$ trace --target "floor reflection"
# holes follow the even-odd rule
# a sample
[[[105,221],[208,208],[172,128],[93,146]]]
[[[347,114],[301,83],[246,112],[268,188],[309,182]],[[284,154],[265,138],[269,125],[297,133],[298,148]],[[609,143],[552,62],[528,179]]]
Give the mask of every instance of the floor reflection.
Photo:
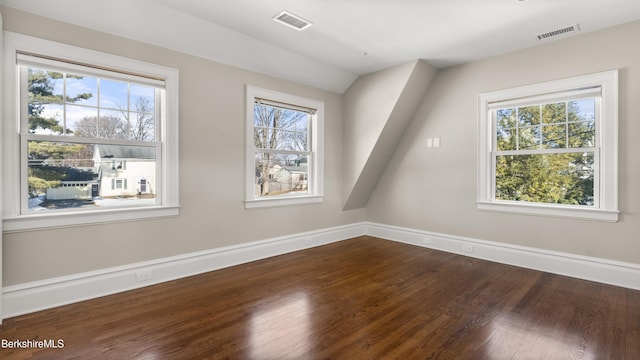
[[[306,293],[297,293],[290,296],[284,297],[271,306],[254,314],[251,320],[251,349],[252,359],[301,359],[309,352],[309,339],[311,328],[309,313],[309,303]]]
[[[559,329],[543,324],[532,324],[530,320],[523,319],[515,315],[501,315],[491,321],[491,334],[486,345],[485,359],[570,359],[595,360],[595,356],[589,351],[582,335],[569,332],[564,329]]]

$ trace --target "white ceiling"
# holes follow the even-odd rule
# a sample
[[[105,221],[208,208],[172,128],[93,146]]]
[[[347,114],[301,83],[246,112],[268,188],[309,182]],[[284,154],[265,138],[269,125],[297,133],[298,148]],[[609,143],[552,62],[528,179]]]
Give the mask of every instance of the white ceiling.
[[[640,18],[640,0],[331,0],[120,0],[98,1],[74,0],[0,0],[1,4],[94,29],[196,55],[342,93],[357,76],[421,58],[437,67],[446,67],[542,44],[556,39],[537,41],[536,35],[579,23],[581,31],[564,37],[573,36],[635,20]],[[271,19],[282,10],[287,10],[312,22],[313,26],[300,32],[275,22]]]

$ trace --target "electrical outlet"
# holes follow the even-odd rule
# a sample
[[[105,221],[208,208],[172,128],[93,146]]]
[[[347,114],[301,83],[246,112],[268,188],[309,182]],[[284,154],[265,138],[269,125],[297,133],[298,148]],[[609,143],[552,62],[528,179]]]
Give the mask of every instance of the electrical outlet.
[[[146,270],[141,270],[136,273],[136,280],[137,282],[141,282],[148,281],[152,279],[152,270],[150,269],[144,269]]]
[[[474,247],[472,245],[468,244],[463,244],[462,246],[462,250],[469,253],[473,253],[474,251]]]

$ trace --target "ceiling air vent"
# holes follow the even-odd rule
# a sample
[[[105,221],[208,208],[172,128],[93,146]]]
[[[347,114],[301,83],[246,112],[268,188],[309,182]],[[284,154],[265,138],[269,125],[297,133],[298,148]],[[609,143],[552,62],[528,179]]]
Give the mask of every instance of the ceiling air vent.
[[[282,11],[272,19],[280,23],[293,28],[299,31],[303,30],[311,26],[312,23],[298,16],[286,11]]]
[[[580,29],[578,24],[575,24],[570,26],[555,30],[545,33],[537,35],[537,39],[539,40],[543,40],[554,37],[567,34],[572,32],[579,31]]]

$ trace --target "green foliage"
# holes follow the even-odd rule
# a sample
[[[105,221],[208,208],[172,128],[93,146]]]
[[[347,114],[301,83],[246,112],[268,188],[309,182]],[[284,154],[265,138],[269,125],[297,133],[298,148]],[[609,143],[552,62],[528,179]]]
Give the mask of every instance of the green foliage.
[[[29,130],[34,131],[37,129],[49,129],[57,133],[63,133],[63,126],[57,119],[43,116],[46,104],[55,104],[72,103],[90,98],[94,95],[86,92],[73,97],[66,97],[62,94],[55,93],[56,83],[54,81],[64,79],[65,75],[61,73],[52,71],[47,71],[39,69],[28,68],[28,100]],[[66,74],[66,78],[70,78],[81,79],[81,76]],[[67,132],[72,133],[71,129],[67,129]]]
[[[58,180],[47,181],[42,178],[34,176],[28,176],[28,183],[29,193],[31,197],[37,197],[39,193],[46,191],[46,189],[50,188],[54,188],[59,186],[61,182]]]
[[[589,170],[593,163],[593,156],[584,157],[583,153],[564,153],[562,154],[525,155],[512,155],[498,156],[496,160],[496,199],[558,204],[585,205],[593,205],[593,172]]]
[[[592,148],[595,143],[595,120],[589,117],[588,102],[581,104],[574,101],[496,110],[496,149],[502,153],[496,157],[495,176],[495,199],[556,204],[585,205],[592,205],[594,201],[594,152],[584,148]],[[558,153],[537,152],[544,149],[566,149]],[[530,153],[515,153],[522,150],[536,152]],[[565,151],[580,148],[576,151]]]
[[[94,174],[74,167],[66,166],[57,166],[44,165],[40,166],[33,166],[29,168],[29,176],[33,177],[49,179],[46,181],[89,181],[94,179]]]
[[[55,81],[65,78],[63,74],[58,72],[29,68],[28,73],[28,123],[30,132],[39,129],[48,129],[55,133],[63,133],[64,127],[56,118],[43,116],[47,104],[56,104],[71,103],[92,97],[92,94],[84,93],[72,98],[55,93],[56,85]],[[29,166],[28,186],[30,196],[36,196],[50,188],[58,187],[62,181],[88,180],[86,175],[82,174],[80,170],[60,163],[63,166]],[[62,160],[79,153],[84,149],[85,145],[38,141],[28,141],[28,157],[30,162],[41,160]],[[67,78],[81,79],[83,77],[72,75],[66,75]],[[71,129],[67,129],[66,133],[72,133]]]
[[[48,159],[65,159],[68,155],[75,154],[81,151],[85,148],[85,145],[77,144],[60,143],[44,141],[29,141],[28,146],[28,153],[29,159],[39,159],[43,160]]]

